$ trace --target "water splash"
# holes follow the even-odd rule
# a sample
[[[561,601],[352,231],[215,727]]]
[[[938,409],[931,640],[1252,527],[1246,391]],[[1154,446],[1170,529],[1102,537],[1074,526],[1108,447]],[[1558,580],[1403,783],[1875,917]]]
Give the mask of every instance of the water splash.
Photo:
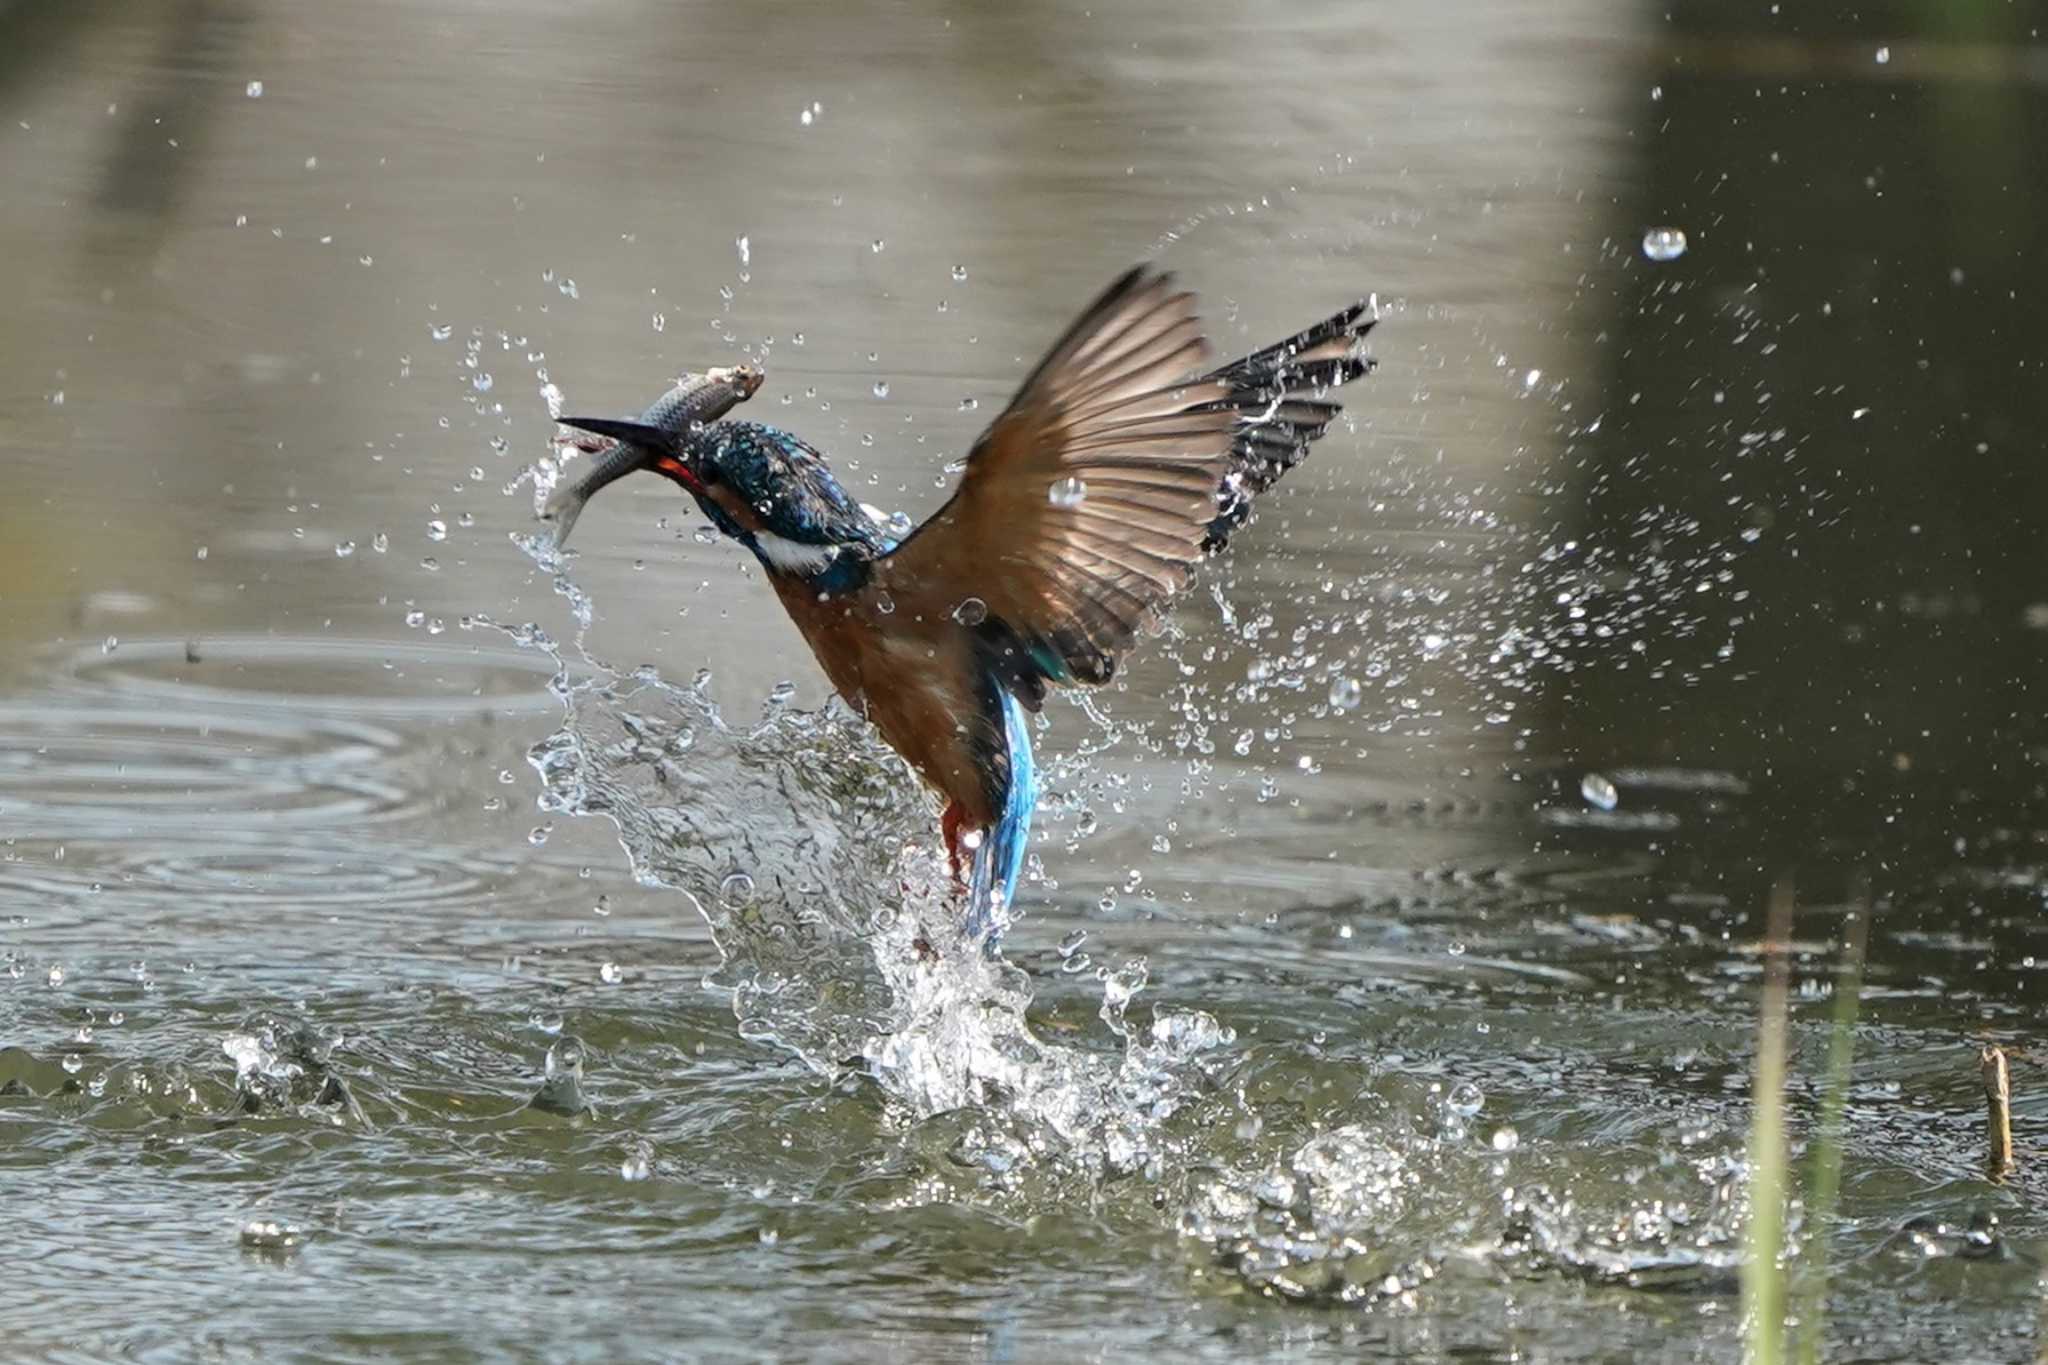
[[[1111,1047],[1097,1050],[1044,1041],[1027,1020],[1033,995],[1027,975],[962,928],[966,909],[940,854],[931,801],[904,762],[840,702],[812,712],[770,700],[753,723],[731,723],[710,695],[708,673],[680,687],[649,667],[621,675],[582,649],[590,604],[544,537],[517,540],[553,579],[577,618],[578,677],[547,633],[529,625],[508,632],[555,659],[563,724],[530,750],[544,810],[560,817],[599,816],[614,824],[637,881],[681,893],[706,921],[721,959],[706,984],[728,992],[742,1037],[788,1050],[819,1075],[865,1074],[911,1120],[971,1108],[991,1119],[963,1140],[961,1160],[993,1172],[1044,1156],[1101,1170],[1134,1171],[1158,1160],[1158,1128],[1202,1082],[1201,1065],[1235,1036],[1201,1011],[1156,1010],[1148,1030],[1132,1031],[1124,1016],[1147,977],[1142,961],[1099,970]],[[992,925],[997,940],[1015,916],[998,903]]]
[[[1613,1166],[1591,1169],[1562,1143],[1526,1148],[1505,1128],[1485,1138],[1469,1130],[1453,1099],[1441,1103],[1434,1124],[1413,1097],[1367,1092],[1352,1100],[1353,1121],[1325,1127],[1273,1159],[1248,1160],[1197,1181],[1179,1222],[1183,1236],[1208,1245],[1221,1268],[1264,1297],[1316,1303],[1413,1308],[1431,1294],[1455,1299],[1460,1283],[1494,1283],[1501,1276],[1558,1275],[1591,1283],[1700,1295],[1732,1295],[1743,1254],[1747,1169],[1734,1137],[1689,1152],[1640,1149]]]

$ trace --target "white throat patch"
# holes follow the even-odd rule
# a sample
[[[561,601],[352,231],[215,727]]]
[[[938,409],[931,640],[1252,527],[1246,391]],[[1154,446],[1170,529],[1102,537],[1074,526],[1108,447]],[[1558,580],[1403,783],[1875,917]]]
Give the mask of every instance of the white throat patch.
[[[807,576],[822,571],[840,554],[840,547],[836,545],[814,545],[797,542],[764,530],[754,533],[754,542],[762,558],[777,570]]]

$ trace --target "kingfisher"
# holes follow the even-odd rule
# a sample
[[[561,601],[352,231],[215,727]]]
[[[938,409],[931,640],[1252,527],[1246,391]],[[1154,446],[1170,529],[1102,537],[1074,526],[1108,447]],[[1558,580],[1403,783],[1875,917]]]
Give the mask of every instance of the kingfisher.
[[[561,418],[562,425],[606,442],[587,473],[550,502],[558,543],[590,494],[627,473],[651,470],[687,491],[716,529],[749,549],[839,696],[869,722],[944,803],[940,826],[955,883],[967,892],[969,934],[988,933],[994,909],[1014,899],[1037,796],[1028,714],[1040,711],[1050,688],[1096,688],[1112,680],[1142,632],[1161,623],[1170,600],[1251,515],[1254,500],[1301,460],[1342,410],[1330,393],[1374,368],[1362,348],[1377,311],[1363,300],[1286,339],[1216,368],[1193,295],[1163,269],[1141,264],[1114,281],[1055,343],[967,454],[958,484],[937,512],[901,538],[841,486],[821,453],[792,433],[758,422],[717,418],[759,387],[759,370],[738,366],[633,420]]]

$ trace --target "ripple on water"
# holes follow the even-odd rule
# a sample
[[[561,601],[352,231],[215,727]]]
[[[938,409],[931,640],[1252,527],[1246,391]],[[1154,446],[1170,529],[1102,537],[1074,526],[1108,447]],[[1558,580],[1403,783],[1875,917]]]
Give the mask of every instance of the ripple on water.
[[[123,640],[112,654],[97,646],[77,649],[57,662],[57,691],[126,700],[135,705],[172,704],[180,708],[275,708],[312,711],[322,715],[437,718],[451,715],[540,713],[550,706],[549,688],[557,666],[534,652],[490,644],[398,642],[265,635]]]
[[[267,824],[323,826],[402,815],[418,803],[389,769],[404,741],[389,728],[338,718],[287,715],[203,706],[84,705],[55,701],[0,706],[0,816],[11,836],[114,837],[140,829],[201,831],[258,819]]]
[[[101,942],[220,939],[222,949],[187,946],[196,958],[259,947],[276,960],[297,962],[406,934],[408,943],[468,944],[508,908],[560,902],[574,874],[509,840],[475,852],[411,836],[414,824],[450,795],[450,778],[436,763],[447,742],[421,743],[425,727],[543,707],[555,672],[530,651],[457,645],[230,637],[199,640],[125,640],[111,654],[96,646],[64,655],[40,698],[0,707],[0,890],[32,918],[37,953],[84,959]],[[361,935],[338,945],[335,924],[356,925]]]
[[[378,939],[417,940],[440,926],[502,907],[499,901],[531,894],[546,898],[514,856],[465,853],[392,841],[371,828],[355,834],[338,830],[217,830],[202,844],[178,835],[117,840],[18,841],[0,860],[0,895],[31,917],[37,942],[55,948],[69,930],[91,929],[93,940],[116,943],[125,925],[148,941],[181,942],[188,953],[205,938],[225,938],[238,958],[260,947],[269,959],[347,955]],[[364,937],[337,936],[352,924]]]

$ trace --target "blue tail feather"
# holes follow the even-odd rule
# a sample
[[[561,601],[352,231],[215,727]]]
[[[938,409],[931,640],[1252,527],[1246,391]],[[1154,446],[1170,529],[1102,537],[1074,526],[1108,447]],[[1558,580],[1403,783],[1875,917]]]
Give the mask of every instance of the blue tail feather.
[[[970,884],[967,932],[972,937],[988,935],[993,927],[992,906],[998,894],[1006,910],[1013,902],[1028,848],[1030,828],[1038,792],[1026,710],[1017,697],[1006,690],[1000,691],[1000,708],[1008,754],[1009,782],[999,820],[975,852]]]

